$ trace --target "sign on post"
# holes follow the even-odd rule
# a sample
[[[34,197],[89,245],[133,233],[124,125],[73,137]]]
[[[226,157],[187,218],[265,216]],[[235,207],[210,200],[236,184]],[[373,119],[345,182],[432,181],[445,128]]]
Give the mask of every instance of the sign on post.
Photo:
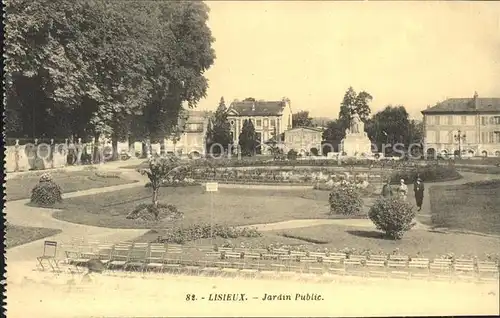
[[[216,182],[207,182],[205,186],[206,193],[207,192],[217,192],[218,190],[218,183]]]

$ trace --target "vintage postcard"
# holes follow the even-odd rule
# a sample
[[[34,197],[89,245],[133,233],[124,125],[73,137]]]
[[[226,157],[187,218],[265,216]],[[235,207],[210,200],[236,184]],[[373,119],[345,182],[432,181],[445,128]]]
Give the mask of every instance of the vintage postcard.
[[[4,185],[5,309],[7,317],[319,317],[499,315],[500,211],[500,2],[270,1],[9,0],[4,2]]]

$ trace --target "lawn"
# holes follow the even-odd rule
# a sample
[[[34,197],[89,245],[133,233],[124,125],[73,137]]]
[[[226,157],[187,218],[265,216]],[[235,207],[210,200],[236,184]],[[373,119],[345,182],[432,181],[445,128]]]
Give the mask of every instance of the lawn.
[[[85,170],[83,171],[74,171],[70,172],[58,171],[50,172],[54,180],[62,189],[63,193],[89,189],[94,188],[98,188],[135,182],[121,177],[117,173],[105,175],[98,171]],[[17,176],[14,178],[7,180],[5,184],[6,190],[6,200],[9,201],[29,198],[31,194],[31,190],[38,182],[42,172]]]
[[[274,190],[236,189],[222,188],[217,193],[204,193],[204,189],[200,185],[191,187],[180,187],[160,188],[160,203],[174,204],[184,215],[184,219],[177,221],[175,225],[189,225],[210,222],[211,211],[213,215],[213,223],[224,223],[230,225],[244,225],[269,223],[297,219],[329,218],[328,191],[292,189],[288,190]],[[125,219],[127,215],[140,203],[149,203],[151,199],[151,189],[139,186],[134,188],[96,195],[66,199],[55,208],[62,209],[54,214],[56,218],[74,223],[115,228],[156,228],[169,227],[173,225],[171,221],[161,221],[153,226],[145,221]],[[370,204],[371,200],[367,198],[366,205]]]
[[[499,254],[500,238],[488,237],[476,235],[451,233],[447,234],[422,230],[412,230],[406,233],[402,240],[395,241],[384,238],[381,232],[368,228],[352,227],[340,225],[318,225],[316,226],[274,231],[262,232],[263,236],[254,238],[241,237],[227,240],[222,238],[197,240],[187,243],[186,245],[210,246],[214,244],[221,246],[229,242],[238,248],[242,242],[246,247],[259,248],[264,248],[270,245],[306,246],[310,250],[322,251],[326,248],[331,251],[338,251],[346,248],[355,249],[359,252],[368,250],[372,253],[391,253],[396,252],[414,257],[418,255],[424,257],[433,258],[454,252],[455,256],[476,256],[484,260],[487,254]],[[139,242],[152,242],[162,235],[163,231],[151,231],[135,240]]]
[[[430,193],[430,201],[432,216],[432,226],[471,231],[500,235],[500,180],[487,181],[451,186],[432,186]]]
[[[319,225],[308,227],[278,231],[273,234],[285,235],[289,238],[300,239],[305,242],[313,240],[322,242],[321,246],[331,249],[354,248],[359,251],[368,249],[376,253],[380,252],[391,253],[397,249],[399,253],[415,256],[420,255],[431,258],[449,253],[453,253],[458,256],[463,255],[475,255],[482,258],[487,254],[499,252],[500,238],[466,234],[432,232],[427,230],[411,230],[405,234],[401,241],[390,240],[383,237],[383,233],[369,228],[350,227],[335,225]]]
[[[61,232],[61,230],[57,229],[44,228],[34,227],[29,227],[13,225],[6,225],[5,240],[6,248],[10,248],[24,244],[47,237],[55,235]]]
[[[500,174],[500,167],[496,166],[475,166],[472,165],[468,166],[456,166],[456,167],[458,171],[469,172],[484,174]]]

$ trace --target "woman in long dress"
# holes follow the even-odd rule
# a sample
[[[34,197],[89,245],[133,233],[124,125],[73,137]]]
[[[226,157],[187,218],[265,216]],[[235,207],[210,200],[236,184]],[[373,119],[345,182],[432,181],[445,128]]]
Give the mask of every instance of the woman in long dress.
[[[408,188],[406,184],[404,179],[401,179],[400,181],[400,185],[398,189],[398,192],[400,196],[403,200],[406,200],[408,191]]]

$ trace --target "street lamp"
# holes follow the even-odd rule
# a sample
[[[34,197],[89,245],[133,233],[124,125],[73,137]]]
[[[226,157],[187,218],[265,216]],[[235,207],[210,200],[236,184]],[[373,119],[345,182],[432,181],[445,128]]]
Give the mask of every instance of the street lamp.
[[[459,129],[456,135],[454,135],[455,140],[459,143],[458,144],[459,150],[458,148],[459,154],[459,158],[463,157],[462,156],[461,145],[462,141],[466,138],[466,135],[461,133],[461,129],[460,131]]]

